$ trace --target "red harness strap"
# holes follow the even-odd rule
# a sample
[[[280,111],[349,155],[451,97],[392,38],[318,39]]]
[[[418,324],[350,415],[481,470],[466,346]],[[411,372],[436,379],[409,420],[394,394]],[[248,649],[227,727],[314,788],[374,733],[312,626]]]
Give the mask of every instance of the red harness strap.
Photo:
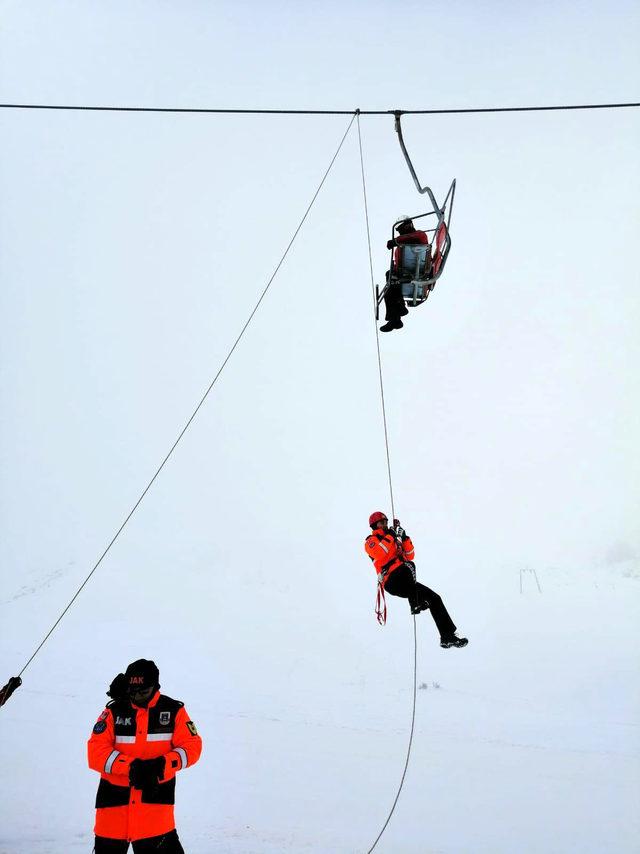
[[[379,624],[382,626],[386,625],[387,609],[384,590],[384,586],[380,583],[378,583],[375,612]]]

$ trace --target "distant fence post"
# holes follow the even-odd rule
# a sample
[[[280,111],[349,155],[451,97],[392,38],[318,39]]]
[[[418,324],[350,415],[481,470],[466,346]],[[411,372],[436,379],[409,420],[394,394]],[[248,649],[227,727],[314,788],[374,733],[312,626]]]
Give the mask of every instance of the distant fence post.
[[[533,575],[538,591],[541,595],[542,591],[541,586],[538,578],[537,571],[533,568],[525,567],[520,569],[519,577],[520,589],[520,594],[523,595],[523,577],[526,572]]]

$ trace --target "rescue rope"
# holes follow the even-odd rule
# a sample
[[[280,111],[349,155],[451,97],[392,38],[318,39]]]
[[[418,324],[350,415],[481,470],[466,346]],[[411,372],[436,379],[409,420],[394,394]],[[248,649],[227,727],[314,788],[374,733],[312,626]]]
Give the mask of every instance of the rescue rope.
[[[370,231],[362,141],[359,114],[357,124],[365,216],[372,292],[373,298],[373,315],[375,332],[384,430],[389,487],[393,519],[395,515],[386,412],[381,354],[378,328],[376,320],[376,310],[377,304],[374,280]],[[405,780],[411,753],[415,725],[417,676],[417,637],[416,618],[414,614],[413,619],[414,645],[413,668],[413,696],[411,722],[409,739],[404,767],[399,785],[389,813],[381,829],[372,846],[368,849],[367,854],[371,854],[377,845],[391,819],[399,799]],[[376,610],[379,623],[383,625],[386,620],[386,605],[383,586],[379,583],[378,588]]]
[[[340,152],[355,119],[354,114],[307,208],[276,267],[249,316],[219,369],[174,442],[136,502],[74,595],[18,674],[19,679],[57,627],[98,568],[145,497],[195,418],[231,357],[256,313],[289,252],[328,176]]]
[[[371,854],[377,845],[391,819],[400,796],[405,780],[409,762],[411,751],[415,725],[416,700],[417,690],[417,639],[416,618],[414,614],[413,620],[414,638],[414,657],[413,690],[412,715],[409,740],[405,762],[399,786],[394,800],[389,813],[381,829],[372,846],[368,849],[367,854]]]
[[[376,308],[377,304],[374,279],[370,230],[363,153],[359,112],[357,118],[358,137],[362,180],[365,218],[369,259],[370,274],[373,304],[373,318],[376,340],[377,355],[381,401],[387,466],[392,518],[395,519],[395,511],[392,479],[388,431],[384,390],[383,375],[379,333],[376,318]]]

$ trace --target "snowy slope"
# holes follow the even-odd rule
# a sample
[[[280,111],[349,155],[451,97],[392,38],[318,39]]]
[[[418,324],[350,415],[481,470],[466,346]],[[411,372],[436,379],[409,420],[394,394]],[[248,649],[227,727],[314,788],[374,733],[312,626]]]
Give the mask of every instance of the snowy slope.
[[[244,585],[222,602],[211,580],[181,575],[181,599],[219,602],[213,613],[200,606],[176,630],[141,630],[132,644],[118,610],[119,590],[96,590],[90,605],[70,616],[57,641],[57,654],[33,665],[29,678],[2,713],[2,767],[15,769],[13,792],[4,802],[0,849],[4,854],[89,851],[95,775],[84,768],[84,744],[112,671],[138,654],[153,655],[159,663],[164,690],[185,700],[206,741],[200,764],[180,777],[177,808],[179,829],[188,852],[359,852],[368,850],[386,816],[402,770],[410,716],[412,663],[410,619],[404,603],[392,599],[388,627],[379,629],[371,613],[351,610],[348,621],[319,594],[306,606],[304,619],[290,608],[290,591],[265,585],[260,589],[260,643],[255,643],[246,626],[246,598],[257,595]],[[518,567],[505,574],[500,591],[457,583],[442,591],[471,642],[467,650],[440,650],[428,614],[419,617],[418,706],[413,752],[404,789],[396,813],[377,850],[388,852],[528,852],[629,853],[636,850],[639,732],[637,724],[638,684],[633,638],[640,600],[639,579],[626,565],[626,576],[620,567],[558,572],[537,568],[542,594],[527,575],[520,595]],[[2,618],[9,634],[31,619],[62,582],[33,578],[34,591],[3,601]],[[180,605],[155,613],[160,626],[168,626]],[[175,579],[160,579],[160,588],[175,585]]]

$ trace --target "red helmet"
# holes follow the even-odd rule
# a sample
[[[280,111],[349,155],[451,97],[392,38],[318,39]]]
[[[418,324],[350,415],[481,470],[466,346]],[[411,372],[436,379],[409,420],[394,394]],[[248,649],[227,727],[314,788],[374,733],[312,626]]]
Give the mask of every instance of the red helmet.
[[[369,524],[371,528],[374,528],[377,523],[383,520],[388,521],[386,514],[380,511],[376,511],[370,515],[369,520]]]

